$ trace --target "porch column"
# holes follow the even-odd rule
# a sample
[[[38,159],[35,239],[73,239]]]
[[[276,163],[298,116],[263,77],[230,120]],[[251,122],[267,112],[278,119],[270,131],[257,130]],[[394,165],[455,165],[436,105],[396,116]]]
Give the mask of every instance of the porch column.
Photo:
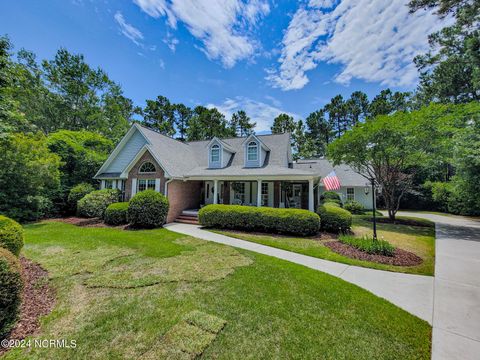
[[[313,212],[315,211],[314,206],[314,184],[313,179],[310,179],[309,181],[308,200],[308,206],[309,210]]]
[[[218,180],[215,179],[214,182],[214,199],[213,203],[216,204],[218,203]]]
[[[262,180],[258,180],[257,183],[257,206],[259,207],[261,206],[262,194]]]

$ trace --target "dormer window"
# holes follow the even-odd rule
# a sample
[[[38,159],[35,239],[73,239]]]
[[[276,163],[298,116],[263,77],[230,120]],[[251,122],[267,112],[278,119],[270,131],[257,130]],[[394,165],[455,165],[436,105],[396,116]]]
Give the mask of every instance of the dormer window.
[[[253,141],[249,143],[247,147],[247,161],[257,161],[258,159],[258,144],[254,141]]]
[[[211,163],[218,163],[220,160],[220,146],[215,144],[215,145],[212,146],[210,151],[211,151],[210,157]]]
[[[149,162],[144,162],[141,166],[139,170],[139,173],[155,173],[156,171],[155,165],[153,163]]]

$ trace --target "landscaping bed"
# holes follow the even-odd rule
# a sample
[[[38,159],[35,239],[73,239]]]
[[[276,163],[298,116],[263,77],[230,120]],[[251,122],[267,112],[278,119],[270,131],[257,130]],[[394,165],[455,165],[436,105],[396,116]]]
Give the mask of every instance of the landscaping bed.
[[[325,246],[338,254],[354,259],[396,266],[414,266],[419,265],[424,261],[420,257],[411,252],[398,248],[395,249],[393,256],[388,256],[376,254],[370,254],[360,250],[350,245],[342,243],[339,241],[329,241],[325,242]]]
[[[9,340],[21,340],[28,336],[36,333],[40,325],[39,318],[50,313],[54,306],[56,301],[55,290],[48,284],[48,272],[38,264],[22,256],[20,260],[24,282],[24,288],[22,296],[22,300],[19,319],[15,326],[6,339]],[[0,347],[0,355],[9,350],[8,348]]]

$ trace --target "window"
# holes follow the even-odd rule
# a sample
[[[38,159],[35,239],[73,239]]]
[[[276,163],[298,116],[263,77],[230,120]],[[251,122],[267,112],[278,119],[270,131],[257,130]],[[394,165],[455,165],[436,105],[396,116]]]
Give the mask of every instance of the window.
[[[355,200],[355,195],[354,188],[347,188],[347,197],[346,195],[347,201],[351,201]]]
[[[155,179],[139,179],[137,183],[138,187],[137,191],[140,192],[140,191],[149,190],[155,190]]]
[[[113,187],[113,181],[111,180],[104,180],[104,188],[107,189],[112,189]]]
[[[213,145],[211,148],[211,162],[214,163],[219,162],[220,160],[220,149],[219,145]]]
[[[258,146],[256,142],[253,141],[249,143],[247,147],[247,161],[257,161],[258,159]]]
[[[234,192],[234,204],[238,205],[242,205],[245,204],[245,183],[243,182],[236,182],[232,184],[232,188]]]
[[[139,173],[153,173],[157,170],[156,169],[153,163],[149,162],[146,162],[142,164],[139,170]]]
[[[262,182],[261,187],[261,194],[262,202],[261,206],[268,206],[268,202],[269,198],[268,190],[269,184],[265,182]]]

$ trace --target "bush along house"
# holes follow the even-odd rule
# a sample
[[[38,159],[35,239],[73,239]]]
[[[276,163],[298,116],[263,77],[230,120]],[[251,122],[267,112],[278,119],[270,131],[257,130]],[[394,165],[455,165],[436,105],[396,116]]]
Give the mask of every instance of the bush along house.
[[[324,190],[321,178],[335,170],[342,187],[337,191],[344,202],[351,200],[359,201],[367,210],[372,208],[371,200],[364,193],[366,179],[347,166],[332,167],[327,159],[318,159],[293,161],[290,134],[260,135],[224,139],[216,138],[206,141],[181,142],[135,123],[122,139],[94,177],[101,181],[101,188],[113,188],[121,190],[123,199],[127,201],[137,193],[149,188],[162,193],[168,197],[170,204],[167,222],[171,222],[182,216],[182,212],[192,217],[200,207],[209,204],[231,204],[251,206],[264,206],[282,208],[300,208],[314,211]]]

